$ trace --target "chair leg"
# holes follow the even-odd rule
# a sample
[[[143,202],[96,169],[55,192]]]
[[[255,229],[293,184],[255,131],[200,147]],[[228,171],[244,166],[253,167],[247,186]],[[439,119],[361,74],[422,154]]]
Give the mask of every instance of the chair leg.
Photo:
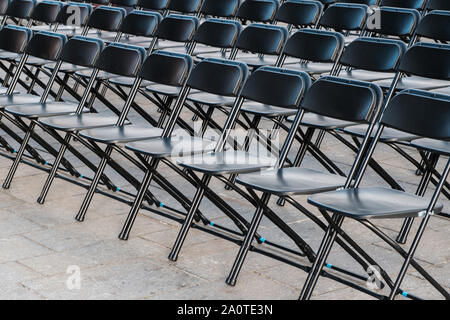
[[[235,285],[241,269],[243,265],[244,261],[251,246],[254,237],[262,219],[264,211],[262,206],[258,206],[256,210],[252,220],[250,226],[242,243],[240,249],[227,279],[226,280],[226,284],[233,286]],[[264,193],[261,199],[262,203],[267,203],[271,195]]]
[[[57,156],[54,162],[51,170],[48,176],[40,195],[37,200],[38,204],[43,204],[53,181],[56,175],[59,166],[69,143],[70,143],[71,137],[70,133],[66,133],[63,143],[61,146]]]
[[[105,154],[102,158],[98,166],[94,177],[91,183],[87,193],[85,197],[77,215],[75,219],[80,222],[84,221],[87,211],[94,195],[102,175],[106,167],[109,158],[113,150],[112,146],[108,145],[105,150]]]
[[[2,187],[5,189],[9,189],[14,176],[17,169],[21,161],[26,148],[33,132],[34,128],[36,124],[34,121],[31,121],[27,131],[19,149],[12,165],[4,182]]]
[[[151,170],[147,169],[144,176],[142,183],[131,208],[128,214],[127,218],[121,231],[119,235],[119,239],[124,240],[128,240],[130,232],[138,213],[143,201],[148,188],[151,182],[153,177],[153,173]],[[149,166],[153,166],[159,162],[159,159],[153,159]]]
[[[210,180],[211,180],[211,176],[205,173],[202,178],[201,183],[195,195],[193,200],[189,211],[180,230],[176,240],[173,246],[168,258],[172,261],[177,261],[179,253],[182,247],[190,228],[193,221],[195,215],[203,197],[205,191],[205,187],[208,185]]]

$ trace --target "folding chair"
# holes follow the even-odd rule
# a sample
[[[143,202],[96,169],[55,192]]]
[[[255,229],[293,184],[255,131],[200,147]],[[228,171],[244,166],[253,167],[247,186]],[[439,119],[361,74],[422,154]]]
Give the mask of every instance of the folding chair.
[[[241,2],[236,15],[236,18],[240,20],[244,24],[249,22],[272,23],[273,19],[274,19],[279,6],[278,0],[245,0]]]
[[[6,107],[5,112],[17,118],[21,118],[30,120],[28,127],[24,130],[26,133],[12,165],[3,184],[3,188],[8,189],[10,186],[15,173],[21,161],[30,139],[33,137],[35,126],[40,125],[38,119],[42,118],[75,113],[80,107],[80,103],[58,102],[48,102],[47,98],[54,83],[57,75],[63,63],[67,63],[79,66],[92,67],[103,48],[103,43],[99,40],[75,36],[70,39],[61,49],[61,53],[53,57],[58,60],[43,94],[37,103],[33,103],[10,105]],[[33,38],[30,42],[29,48],[41,46],[41,37]],[[81,104],[81,110],[85,112],[87,111]],[[57,152],[56,151],[52,153],[56,158]],[[28,50],[24,52],[28,53]]]
[[[173,110],[180,110],[187,99],[194,101],[203,105],[215,107],[221,104],[220,100],[226,99],[231,100],[240,93],[241,88],[247,77],[248,69],[246,65],[242,63],[226,60],[207,58],[198,63],[192,71],[183,94],[179,96]],[[143,142],[128,143],[125,147],[138,154],[146,155],[150,160],[141,159],[146,163],[146,171],[139,190],[134,201],[121,232],[119,238],[123,240],[127,240],[134,222],[143,200],[144,195],[152,180],[159,173],[156,169],[159,162],[163,161],[172,156],[178,156],[210,151],[211,141],[196,137],[188,138],[185,140],[179,140],[172,136],[174,122],[171,126],[167,126],[165,132],[161,138],[154,139]],[[238,104],[235,104],[234,111],[230,112],[230,115],[224,127],[224,132],[231,127],[237,115]],[[195,210],[190,214],[195,215],[197,210]],[[190,182],[195,186],[196,180]],[[190,204],[186,207],[189,211]],[[194,93],[190,94],[191,89]]]
[[[427,11],[436,10],[441,10],[450,11],[450,4],[448,1],[444,0],[428,0],[426,5],[426,9]]]
[[[222,133],[218,140],[213,152],[178,160],[178,163],[190,173],[198,182],[198,187],[189,211],[169,256],[169,260],[176,261],[185,239],[191,226],[195,214],[201,202],[212,177],[216,177],[225,174],[238,174],[252,172],[273,166],[275,163],[273,158],[254,155],[247,152],[235,150],[225,151],[225,147],[235,120],[242,105],[246,99],[264,104],[287,108],[294,108],[298,107],[304,92],[308,88],[310,81],[309,77],[306,73],[265,66],[258,69],[252,73],[243,88],[241,93],[236,99],[235,103]],[[307,254],[309,247],[303,246],[302,251]],[[197,177],[195,172],[203,174],[202,178]]]
[[[180,111],[175,108],[164,130],[148,126],[136,125],[130,124],[124,126],[125,120],[137,93],[141,82],[144,80],[152,84],[147,84],[147,90],[152,90],[160,95],[167,97],[169,106],[181,93],[185,91],[184,87],[193,65],[192,58],[188,55],[159,51],[154,53],[150,54],[143,64],[135,81],[119,118],[115,126],[85,130],[80,133],[81,138],[97,143],[106,144],[105,150],[89,188],[78,213],[76,217],[76,221],[84,221],[89,206],[98,185],[101,175],[102,175],[114,149],[118,149],[120,144],[160,137],[163,134],[168,135],[173,129]],[[181,108],[181,105],[176,104],[176,107]]]
[[[310,299],[321,271],[333,245],[337,232],[341,232],[342,223],[346,217],[356,220],[373,232],[403,257],[405,261],[394,283],[388,276],[384,278],[391,290],[388,299],[394,299],[399,293],[406,297],[415,298],[412,294],[399,289],[410,264],[434,287],[448,300],[450,297],[449,293],[420,266],[413,258],[427,224],[432,214],[438,214],[442,209],[442,205],[437,203],[438,198],[447,179],[450,169],[450,161],[448,161],[434,192],[431,201],[419,196],[396,190],[380,187],[363,188],[359,186],[364,175],[368,163],[385,128],[389,128],[409,134],[435,140],[448,140],[450,136],[449,128],[450,116],[450,101],[448,96],[413,89],[402,91],[391,99],[385,100],[386,108],[376,120],[380,122],[375,132],[373,125],[368,129],[364,142],[371,140],[371,144],[367,149],[367,154],[353,164],[352,173],[347,180],[344,189],[315,195],[308,198],[308,202],[317,207],[327,221],[329,225],[321,244],[315,261],[304,285],[300,299]],[[399,68],[402,73],[412,70],[421,71],[431,78],[450,79],[450,46],[424,43],[419,43],[410,48],[406,54]],[[423,218],[412,244],[408,251],[404,250],[371,222],[372,219],[414,218],[419,217]],[[430,145],[427,148],[433,152],[448,155],[448,150],[441,150]],[[416,147],[421,148],[420,141]],[[365,150],[363,145],[360,150]]]
[[[380,0],[378,5],[381,7],[386,6],[390,7],[407,8],[419,10],[423,10],[426,6],[427,0]]]
[[[288,0],[281,4],[277,12],[275,17],[275,21],[288,24],[288,30],[290,31],[294,28],[300,29],[298,28],[316,27],[323,12],[323,5],[319,1],[305,0]]]
[[[27,27],[31,26],[30,16],[37,2],[33,0],[12,0],[9,4],[3,18],[1,25],[3,28],[7,23],[8,19],[13,21],[18,25],[20,25],[23,19],[27,21]]]
[[[210,17],[231,18],[235,18],[236,14],[239,7],[239,0],[224,0],[220,1],[214,0],[204,0],[200,10],[201,17]]]
[[[142,10],[158,11],[159,12],[165,16],[167,13],[167,7],[170,0],[138,0],[136,6],[137,9]]]
[[[325,76],[313,83],[310,89],[306,92],[287,137],[284,143],[276,165],[271,169],[253,173],[238,175],[237,183],[244,185],[258,204],[248,232],[242,244],[233,266],[227,279],[227,284],[234,285],[262,218],[266,214],[272,221],[274,213],[269,214],[267,205],[271,195],[282,196],[325,231],[326,226],[309,211],[291,197],[298,195],[307,195],[336,189],[341,187],[345,184],[346,178],[338,175],[299,167],[301,163],[298,163],[296,167],[284,167],[290,150],[306,113],[314,114],[326,118],[330,121],[345,123],[360,122],[368,122],[376,111],[380,109],[383,98],[381,90],[376,86],[366,82],[342,79],[330,76]],[[312,137],[312,133],[308,131],[298,153],[304,153]],[[314,261],[315,253],[310,249],[309,261]],[[261,191],[262,195],[258,196],[254,191]],[[345,245],[340,244],[353,255]]]
[[[140,47],[116,43],[112,43],[104,49],[96,61],[88,84],[83,94],[83,98],[78,107],[75,114],[63,116],[49,117],[38,121],[43,126],[57,131],[61,131],[65,133],[64,139],[41,193],[38,199],[38,203],[43,204],[55,177],[61,160],[73,136],[77,136],[78,131],[85,129],[97,128],[107,126],[113,126],[119,118],[117,114],[112,115],[109,113],[82,113],[87,97],[93,86],[99,72],[103,71],[123,76],[135,76],[137,73],[146,54],[144,49]]]

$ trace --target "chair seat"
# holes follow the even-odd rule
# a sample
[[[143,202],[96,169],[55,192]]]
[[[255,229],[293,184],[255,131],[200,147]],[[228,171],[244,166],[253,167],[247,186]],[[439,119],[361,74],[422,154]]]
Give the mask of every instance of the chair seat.
[[[269,117],[288,116],[296,114],[297,110],[295,109],[291,109],[278,107],[259,103],[251,101],[247,102],[245,102],[241,109],[242,112],[250,113],[252,114],[256,114],[265,117]]]
[[[433,90],[431,91],[443,94],[450,95],[450,86],[446,87]]]
[[[53,128],[57,130],[68,131],[68,132],[109,126],[113,126],[117,123],[118,117],[114,115],[102,113],[84,113],[79,115],[70,115],[50,117],[39,121],[42,125]]]
[[[36,57],[31,56],[27,58],[26,64],[29,65],[37,66],[39,67],[54,62],[53,60],[49,60]],[[20,59],[20,56],[15,59],[17,63]]]
[[[449,156],[450,154],[450,141],[444,141],[426,138],[422,138],[411,141],[411,146],[427,150],[428,151],[440,153]]]
[[[206,153],[206,154],[183,158],[178,161],[179,165],[194,171],[196,171],[211,175],[248,173],[271,167],[276,163],[277,159],[273,158],[255,156],[249,153],[241,151],[230,150],[230,151]]]
[[[128,125],[97,128],[85,130],[80,133],[80,135],[89,140],[107,144],[122,143],[126,143],[139,140],[155,138],[160,137],[162,133],[162,129],[150,126],[134,125]]]
[[[24,94],[18,94],[8,95],[4,94],[6,95],[0,95],[0,109],[4,109],[8,106],[15,105],[19,105],[33,103],[39,103],[41,98],[42,97],[36,96],[38,95]]]
[[[146,90],[157,94],[161,94],[174,97],[178,95],[181,89],[182,88],[178,87],[166,85],[154,83],[150,83],[152,84],[146,86]]]
[[[74,102],[48,102],[46,103],[39,103],[31,104],[15,105],[6,107],[5,111],[11,114],[22,117],[33,118],[47,117],[63,115],[74,113],[78,107],[78,103]],[[85,111],[88,112],[87,108]]]
[[[98,80],[107,80],[113,78],[118,77],[118,75],[107,72],[100,70],[96,78]],[[83,69],[75,72],[75,74],[83,78],[90,78],[92,74],[92,69]]]
[[[333,64],[331,63],[323,63],[310,62],[306,63],[301,63],[287,64],[286,66],[286,62],[283,66],[283,68],[298,71],[302,71],[312,75],[327,73],[327,74],[332,70]]]
[[[335,129],[344,128],[348,126],[354,125],[356,123],[323,116],[316,114],[307,112],[304,116],[301,123],[303,126],[313,127],[325,130],[331,130]],[[288,121],[293,121],[295,117],[293,116],[288,118]]]
[[[352,70],[343,70],[339,73],[338,77],[347,79],[365,81],[371,82],[374,81],[386,80],[392,82],[393,79],[395,75],[394,73],[386,72],[378,72],[363,70],[356,69]]]
[[[202,54],[208,54],[218,52],[220,51],[220,49],[200,44],[197,44],[194,50],[194,51],[193,55]],[[176,53],[187,54],[188,54],[189,47],[183,46],[177,46],[179,47],[170,48],[168,51]]]
[[[260,172],[241,175],[238,177],[237,182],[247,187],[264,192],[281,196],[290,195],[300,195],[318,193],[337,189],[345,184],[346,178],[340,176],[304,168],[292,167],[286,168],[264,170]]]
[[[182,137],[159,138],[143,141],[128,143],[126,146],[127,149],[154,157],[159,158],[171,156],[177,157],[181,156],[192,155],[211,151],[214,149],[216,142],[198,137],[192,137],[180,136]]]
[[[450,85],[449,81],[431,79],[414,76],[410,77],[404,77],[400,79],[395,90],[414,89],[431,90],[446,87]],[[387,79],[386,80],[382,80],[374,82],[382,88],[387,89],[391,86],[392,81]]]
[[[421,216],[428,206],[429,200],[415,195],[393,189],[378,187],[366,187],[368,188],[346,189],[327,192],[313,195],[307,198],[309,203],[320,208],[359,220],[366,219],[397,218],[416,217]],[[439,213],[443,208],[442,204],[437,203],[435,207],[434,213]]]
[[[201,92],[197,91],[199,92],[193,92],[189,95],[187,99],[191,101],[196,102],[200,104],[214,106],[232,106],[235,100],[235,98],[233,97],[223,96],[205,92]]]
[[[414,139],[418,138],[418,136],[398,130],[393,128],[385,127],[380,138],[381,141],[388,142],[401,142],[410,141]],[[346,133],[357,136],[361,137],[365,136],[368,129],[368,124],[362,124],[348,127],[343,130]],[[378,125],[375,125],[374,129],[371,136],[374,137],[377,131]]]
[[[195,53],[195,58],[202,60],[208,58],[227,59],[229,58],[231,52],[228,50],[226,51],[218,51],[206,53]]]
[[[60,72],[64,72],[71,73],[78,71],[90,69],[92,73],[92,69],[91,69],[87,67],[77,65],[65,62],[61,64],[60,71]],[[44,68],[51,70],[53,70],[55,66],[55,63],[49,63],[44,66]]]
[[[244,56],[238,55],[235,60],[245,63],[250,67],[255,68],[263,66],[274,66],[278,60],[278,56],[275,56],[265,55],[261,57],[256,54],[252,54],[251,56]]]
[[[121,86],[127,87],[131,87],[134,83],[136,78],[131,77],[119,76],[111,79],[110,78],[110,83],[115,84]],[[150,81],[142,80],[144,81],[141,81],[140,87],[144,87],[150,84]]]
[[[0,59],[5,60],[16,60],[16,59],[21,57],[21,54],[12,52],[6,51],[1,50],[0,53]]]

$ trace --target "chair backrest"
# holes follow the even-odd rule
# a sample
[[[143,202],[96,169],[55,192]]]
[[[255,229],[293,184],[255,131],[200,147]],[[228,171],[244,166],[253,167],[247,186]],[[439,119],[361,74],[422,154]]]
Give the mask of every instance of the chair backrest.
[[[224,17],[230,18],[235,16],[237,12],[239,5],[239,0],[204,0],[203,4],[200,10],[200,12],[203,16]]]
[[[289,38],[283,51],[285,55],[298,58],[304,60],[318,62],[326,62],[331,63],[339,59],[345,44],[344,37],[339,33],[330,31],[310,29],[300,29]]]
[[[29,19],[33,10],[35,6],[36,2],[35,0],[12,0],[9,5],[7,9],[5,14],[8,16],[20,19]]]
[[[406,45],[400,40],[374,38],[364,38],[358,38],[353,41],[345,48],[341,58],[339,61],[342,65],[354,68],[382,72],[395,72],[406,50]]]
[[[338,0],[340,1],[335,1],[338,2],[350,3],[359,4],[364,4],[369,6],[376,5],[378,0]]]
[[[236,46],[238,49],[257,53],[273,55],[279,55],[288,37],[288,32],[285,27],[261,24],[254,23],[243,29],[237,41]]]
[[[409,48],[406,52],[401,61],[398,69],[403,73],[435,79],[450,80],[450,45],[446,45],[420,42]]]
[[[195,33],[198,27],[199,22],[197,18],[192,16],[187,16],[171,14],[162,19],[156,31],[155,36],[161,39],[179,42],[188,42],[192,40]]]
[[[203,60],[194,67],[188,80],[187,85],[192,88],[214,94],[226,96],[238,96],[243,84],[247,78],[248,72],[248,67],[243,63],[235,61],[209,58]]]
[[[98,39],[79,36],[74,36],[68,40],[68,41],[64,46],[58,59],[65,62],[85,67],[93,67],[104,47],[104,43]]]
[[[6,12],[10,2],[9,0],[0,0],[0,15],[5,15]]]
[[[184,84],[186,79],[189,75],[193,65],[193,60],[189,55],[162,51],[158,50],[147,57],[142,66],[139,72],[139,76],[144,79],[155,83],[172,86],[180,87]]]
[[[430,12],[424,16],[416,29],[416,34],[417,36],[429,38],[435,40],[446,41],[450,41],[450,27],[449,29],[450,21],[450,11],[435,10]]]
[[[168,10],[186,14],[190,14],[197,13],[200,9],[202,2],[201,0],[170,0],[168,6]]]
[[[112,43],[104,49],[95,63],[95,67],[101,70],[117,75],[132,77],[136,76],[146,55],[146,51],[143,47],[129,45],[118,43]]]
[[[71,2],[69,2],[64,4],[64,5],[60,11],[57,18],[56,17],[56,22],[64,25],[76,25],[78,22],[80,26],[84,26],[87,22],[90,15],[92,11],[92,6],[88,4]],[[74,19],[74,13],[78,14],[78,19]]]
[[[370,31],[383,35],[387,35],[401,37],[411,37],[413,34],[419,22],[421,17],[419,12],[414,9],[410,9],[387,7],[381,7],[380,9],[381,23],[377,24],[374,29],[367,26]]]
[[[35,7],[31,15],[31,19],[35,21],[51,24],[55,23],[63,5],[61,2],[57,1],[44,0],[44,1],[38,3]]]
[[[450,140],[450,95],[439,94],[418,90],[404,90],[393,97],[387,106],[381,118],[381,123],[386,126],[423,137],[446,140]],[[446,71],[450,74],[450,69]]]
[[[96,29],[104,31],[117,31],[121,24],[126,14],[126,9],[116,7],[100,6],[93,11],[90,16],[86,25],[90,28]]]
[[[320,78],[314,82],[306,93],[301,105],[301,107],[307,111],[321,115],[347,121],[360,122],[367,122],[371,119],[373,112],[379,108],[383,100],[383,94],[381,88],[375,84],[361,81],[343,79],[330,76],[326,76]]]
[[[87,2],[93,3],[91,4],[102,5],[108,5],[109,1],[110,0],[90,0]]]
[[[54,61],[57,60],[63,47],[67,41],[67,37],[64,35],[52,32],[44,31],[36,32],[28,43],[25,49],[25,53],[29,54],[31,56],[37,57],[43,59],[50,60]]]
[[[155,33],[159,24],[162,19],[161,15],[157,12],[143,11],[137,10],[133,10],[125,17],[119,29],[123,33],[138,36],[142,36],[146,37],[153,36]]]
[[[275,17],[279,4],[277,0],[244,0],[239,7],[236,16],[240,19],[244,21],[261,22],[271,22]]]
[[[23,52],[31,37],[32,33],[30,29],[23,27],[11,25],[7,25],[0,30],[0,49],[10,52],[19,53]]]
[[[207,18],[199,27],[196,32],[194,37],[194,41],[200,43],[214,47],[221,48],[233,48],[240,34],[241,30],[241,26],[239,22],[230,20],[219,19],[211,18]]]
[[[137,2],[137,0],[109,0],[109,3],[113,5],[125,7],[132,7],[136,6]]]
[[[450,11],[450,2],[447,0],[428,0],[426,7],[426,10],[443,10]]]
[[[367,18],[368,6],[361,4],[336,3],[329,6],[324,12],[319,22],[320,26],[333,29],[337,31],[351,31],[356,30],[358,31],[364,29],[366,22]]]
[[[169,0],[138,0],[136,6],[136,7],[144,9],[152,10],[157,11],[163,11],[167,9],[169,2]]]
[[[293,25],[297,27],[301,27],[312,26],[316,25],[319,19],[322,14],[323,9],[323,5],[319,1],[309,0],[287,0],[281,5],[276,14],[275,20],[281,22]]]
[[[297,108],[299,105],[304,93],[309,87],[311,83],[309,75],[304,72],[265,66],[258,69],[251,74],[247,80],[242,90],[241,96],[247,99],[265,104],[286,108]]]
[[[380,0],[379,4],[380,8],[382,6],[396,7],[403,8],[407,8],[421,10],[425,7],[427,0]]]

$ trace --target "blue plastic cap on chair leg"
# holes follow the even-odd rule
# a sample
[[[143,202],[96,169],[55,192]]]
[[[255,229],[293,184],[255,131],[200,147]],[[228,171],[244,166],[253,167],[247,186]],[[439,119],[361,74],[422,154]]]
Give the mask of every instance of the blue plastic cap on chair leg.
[[[120,190],[120,188],[118,187],[116,187],[116,192],[119,192]]]
[[[333,265],[328,263],[326,265],[327,268],[332,269]]]
[[[45,161],[44,165],[48,165],[49,164],[48,161]]]
[[[404,297],[408,297],[408,292],[403,291],[402,294]]]
[[[79,177],[79,178],[83,178],[84,177],[81,173]]]
[[[216,224],[214,222],[210,222],[210,225],[213,226]]]
[[[264,237],[261,237],[260,240],[263,244],[266,240]]]
[[[159,205],[161,208],[164,207],[164,205],[161,201]]]

